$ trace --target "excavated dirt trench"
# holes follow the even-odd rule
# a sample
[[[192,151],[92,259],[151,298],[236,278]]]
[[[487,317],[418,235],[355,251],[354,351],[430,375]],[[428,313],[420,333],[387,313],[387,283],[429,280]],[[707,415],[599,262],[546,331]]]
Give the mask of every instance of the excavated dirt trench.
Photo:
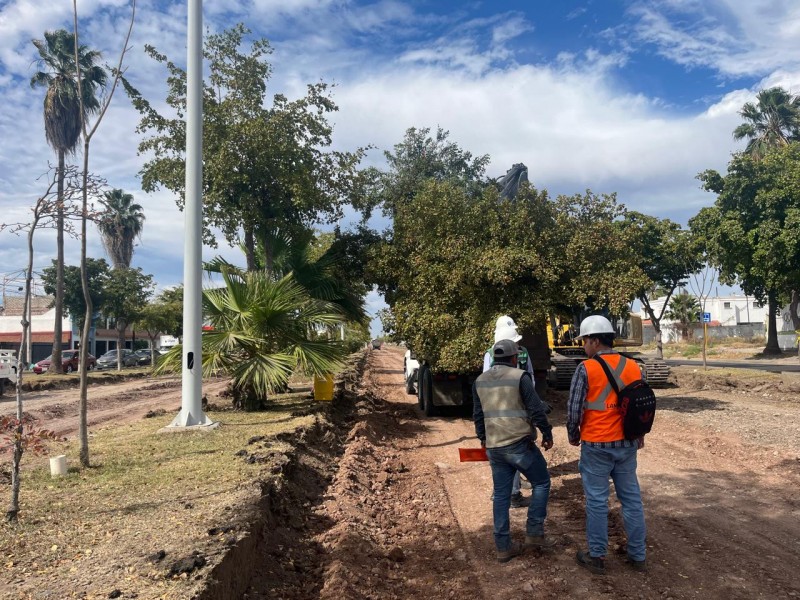
[[[640,457],[640,474],[648,526],[649,573],[632,574],[623,563],[625,539],[618,504],[611,495],[609,575],[596,577],[574,565],[574,552],[584,545],[583,499],[577,467],[578,450],[568,445],[563,431],[565,393],[551,395],[556,445],[546,456],[553,480],[547,529],[559,544],[551,554],[529,553],[502,566],[495,562],[491,531],[490,474],[486,463],[457,463],[457,447],[476,446],[471,419],[456,412],[425,420],[402,386],[402,352],[391,347],[369,353],[363,378],[351,385],[325,418],[299,436],[289,469],[265,493],[254,533],[239,543],[208,578],[215,581],[200,598],[366,599],[465,598],[505,599],[522,598],[659,598],[799,598],[800,509],[794,493],[800,480],[800,436],[796,435],[800,404],[793,395],[774,395],[765,388],[754,394],[752,384],[724,390],[675,388],[659,391],[660,409],[656,427]],[[522,536],[525,510],[512,511],[512,533]]]

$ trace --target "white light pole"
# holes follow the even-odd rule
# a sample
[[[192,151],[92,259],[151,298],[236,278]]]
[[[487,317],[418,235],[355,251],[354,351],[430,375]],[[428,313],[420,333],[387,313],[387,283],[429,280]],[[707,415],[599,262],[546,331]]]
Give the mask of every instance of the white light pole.
[[[201,307],[202,285],[202,80],[202,0],[188,0],[187,69],[186,154],[184,274],[182,369],[182,403],[180,412],[169,427],[209,426],[214,425],[202,411],[202,312]]]

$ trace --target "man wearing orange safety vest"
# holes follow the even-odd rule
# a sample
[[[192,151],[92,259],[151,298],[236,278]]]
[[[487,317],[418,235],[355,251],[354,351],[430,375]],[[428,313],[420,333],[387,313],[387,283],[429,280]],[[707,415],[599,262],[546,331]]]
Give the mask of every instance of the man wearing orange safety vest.
[[[624,528],[627,535],[627,563],[638,571],[646,571],[645,520],[637,473],[637,450],[643,446],[643,438],[636,440],[626,440],[623,431],[623,417],[618,406],[618,398],[602,366],[593,357],[606,362],[622,387],[642,378],[641,372],[634,360],[627,359],[613,350],[613,341],[616,333],[610,321],[603,316],[595,315],[582,320],[578,339],[583,341],[585,353],[589,359],[582,362],[573,375],[568,406],[567,431],[570,444],[581,447],[579,466],[586,502],[586,530],[588,551],[579,551],[576,556],[577,563],[595,574],[605,574],[605,559],[608,543],[608,513],[609,479],[613,481],[617,497],[621,503]]]

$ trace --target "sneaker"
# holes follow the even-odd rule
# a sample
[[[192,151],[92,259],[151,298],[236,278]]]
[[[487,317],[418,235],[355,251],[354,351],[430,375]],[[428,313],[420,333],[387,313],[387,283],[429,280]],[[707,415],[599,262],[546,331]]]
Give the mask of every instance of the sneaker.
[[[541,536],[530,536],[526,535],[525,538],[524,545],[526,548],[549,549],[553,548],[556,544],[555,540],[547,537],[543,535]]]
[[[604,558],[600,557],[591,557],[588,551],[578,551],[576,555],[576,562],[581,566],[586,568],[591,572],[598,575],[605,575],[605,565]]]
[[[497,561],[500,563],[505,563],[509,561],[515,557],[523,553],[524,549],[522,545],[518,543],[514,543],[508,550],[504,551],[497,551]]]
[[[512,494],[511,499],[511,508],[520,508],[528,506],[528,501],[523,495],[521,491],[516,494]]]
[[[640,572],[647,572],[646,560],[640,560],[642,561],[635,560],[628,556],[625,561],[633,570]]]

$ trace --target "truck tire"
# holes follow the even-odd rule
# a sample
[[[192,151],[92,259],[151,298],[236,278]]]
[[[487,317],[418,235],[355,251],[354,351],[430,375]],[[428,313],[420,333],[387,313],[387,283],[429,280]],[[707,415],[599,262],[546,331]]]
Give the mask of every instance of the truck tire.
[[[421,411],[424,407],[424,401],[421,383],[424,371],[428,369],[426,365],[421,365],[417,372],[417,383],[416,387],[417,393],[418,407]]]
[[[426,417],[431,417],[437,415],[437,407],[433,404],[432,375],[430,369],[426,368],[419,379],[419,386],[422,391],[423,404],[422,408]]]

